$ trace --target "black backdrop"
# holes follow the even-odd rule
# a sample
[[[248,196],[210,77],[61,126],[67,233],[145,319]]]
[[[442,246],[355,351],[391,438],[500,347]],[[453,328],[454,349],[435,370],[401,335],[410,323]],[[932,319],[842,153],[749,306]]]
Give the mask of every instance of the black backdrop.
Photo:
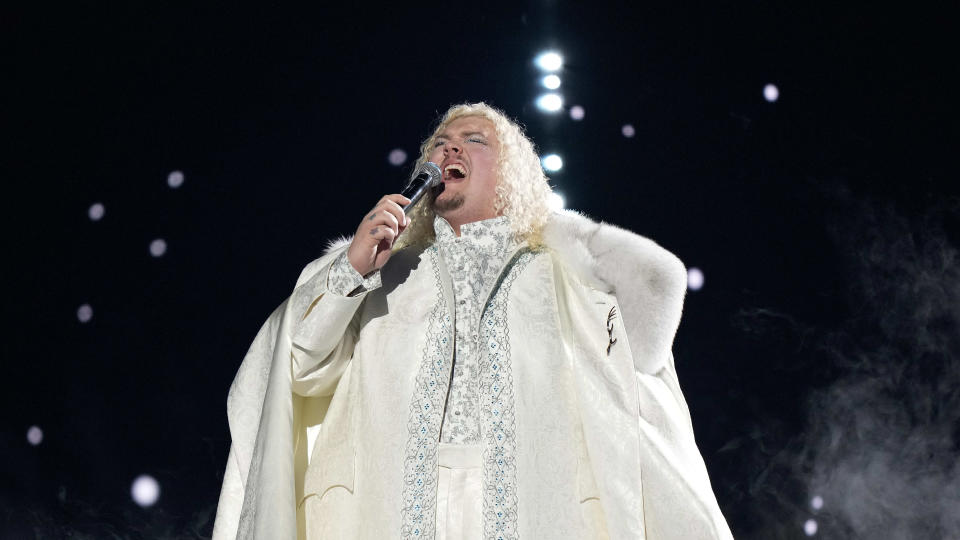
[[[550,177],[569,207],[651,237],[707,276],[703,290],[689,293],[675,348],[678,369],[718,499],[737,538],[798,538],[815,519],[820,537],[948,537],[958,524],[958,360],[957,185],[951,164],[957,148],[955,61],[950,13],[940,10],[738,2],[687,6],[542,1],[529,3],[317,8],[77,4],[0,9],[3,69],[7,254],[0,503],[4,537],[208,537],[229,442],[225,412],[226,390],[255,331],[330,237],[349,233],[381,194],[396,191],[410,168],[390,166],[386,155],[396,147],[413,156],[439,114],[455,102],[485,100],[522,121],[541,151],[561,154],[565,167]],[[566,106],[583,105],[584,120],[539,112],[533,102],[542,91],[532,58],[549,47],[564,53],[561,89]],[[130,499],[130,482],[141,473],[156,477],[162,492],[156,505],[142,509]],[[43,443],[33,447],[25,435],[33,424],[43,429]],[[163,257],[151,257],[148,246],[159,237],[168,245]],[[75,313],[83,303],[93,307],[93,319],[82,324]],[[179,169],[186,179],[172,190],[166,176]],[[88,207],[103,203],[103,219],[89,220]],[[777,85],[779,100],[765,101],[763,87]],[[621,135],[624,123],[635,127],[635,137]]]

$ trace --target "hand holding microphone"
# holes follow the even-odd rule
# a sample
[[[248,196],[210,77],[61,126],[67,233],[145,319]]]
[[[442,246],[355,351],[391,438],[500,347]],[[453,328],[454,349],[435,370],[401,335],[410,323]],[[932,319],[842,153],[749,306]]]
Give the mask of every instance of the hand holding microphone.
[[[354,269],[364,276],[383,267],[391,255],[391,249],[396,239],[410,223],[406,215],[423,197],[431,188],[441,184],[441,173],[438,166],[430,161],[416,170],[410,181],[400,194],[385,195],[370,212],[368,212],[358,227],[347,254],[348,259]]]

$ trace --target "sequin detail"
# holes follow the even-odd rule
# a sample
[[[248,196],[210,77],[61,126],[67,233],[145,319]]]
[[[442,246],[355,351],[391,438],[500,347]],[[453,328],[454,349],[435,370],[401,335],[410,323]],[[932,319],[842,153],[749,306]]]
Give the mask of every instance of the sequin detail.
[[[480,393],[479,366],[482,349],[480,339],[480,317],[486,295],[496,281],[504,265],[507,254],[517,246],[511,232],[509,219],[503,216],[461,225],[461,236],[457,237],[452,228],[443,218],[435,217],[436,244],[450,274],[454,296],[454,316],[455,322],[453,374],[445,406],[441,432],[441,442],[459,444],[477,444],[481,443],[480,426]]]
[[[401,539],[433,539],[435,535],[435,520],[438,472],[438,445],[444,400],[447,392],[452,355],[453,321],[442,293],[437,247],[433,246],[427,250],[433,268],[436,285],[435,303],[430,315],[421,364],[417,375],[408,418],[408,437],[405,448]]]
[[[515,256],[509,269],[489,303],[482,317],[481,332],[484,349],[480,365],[481,399],[480,414],[484,443],[483,517],[484,539],[509,540],[518,538],[518,516],[515,414],[515,398],[513,384],[507,309],[511,286],[535,254],[530,251],[524,251]]]

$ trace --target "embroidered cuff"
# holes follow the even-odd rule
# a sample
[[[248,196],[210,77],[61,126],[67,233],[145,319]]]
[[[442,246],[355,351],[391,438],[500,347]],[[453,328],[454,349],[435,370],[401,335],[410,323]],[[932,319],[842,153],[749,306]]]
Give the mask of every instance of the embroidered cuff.
[[[365,278],[355,270],[348,260],[346,251],[343,251],[334,261],[331,265],[328,274],[327,289],[332,293],[341,296],[349,296],[353,291],[362,292],[378,289],[381,285],[381,279],[379,270],[374,271]]]

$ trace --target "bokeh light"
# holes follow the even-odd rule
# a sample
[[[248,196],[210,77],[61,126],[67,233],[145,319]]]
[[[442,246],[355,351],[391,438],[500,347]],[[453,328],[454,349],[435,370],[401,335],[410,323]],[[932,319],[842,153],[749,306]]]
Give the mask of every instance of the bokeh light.
[[[94,221],[98,221],[104,217],[105,211],[105,206],[101,203],[98,202],[91,205],[88,210],[88,216],[90,220]]]
[[[632,138],[635,134],[635,128],[630,124],[626,124],[622,126],[621,131],[622,135],[627,138]]]
[[[804,524],[804,531],[807,536],[813,536],[817,533],[818,529],[818,523],[813,519],[808,519]]]
[[[43,432],[38,426],[34,425],[29,427],[26,436],[27,440],[31,445],[36,446],[40,444],[43,439]]]
[[[555,172],[560,170],[563,166],[563,160],[559,155],[555,154],[550,154],[543,157],[541,161],[544,169],[550,172]]]
[[[561,79],[556,74],[551,74],[544,77],[541,81],[542,85],[546,88],[551,90],[555,90],[559,88],[561,84]]]
[[[399,167],[403,165],[406,161],[408,156],[405,150],[397,148],[390,151],[388,155],[388,161],[391,165]]]
[[[563,58],[559,53],[552,51],[549,51],[542,53],[535,58],[534,62],[539,69],[550,72],[559,70],[563,64]]]
[[[767,101],[772,103],[777,101],[779,96],[779,92],[778,87],[773,84],[767,84],[764,88],[763,93],[764,97]]]
[[[811,506],[814,510],[818,510],[822,509],[824,502],[822,497],[816,494],[811,500]]]
[[[695,267],[688,268],[688,289],[692,291],[699,291],[703,287],[704,283],[705,277],[703,273],[700,269]]]
[[[540,110],[548,112],[556,112],[562,109],[562,99],[559,94],[551,93],[541,95],[535,103]]]
[[[167,249],[167,245],[164,239],[159,238],[154,240],[150,243],[149,250],[153,257],[160,257],[164,255]]]
[[[175,189],[180,187],[183,183],[185,178],[183,172],[176,170],[169,173],[167,178],[167,182],[169,187]]]
[[[150,475],[143,474],[135,478],[131,486],[131,495],[135,503],[142,507],[149,507],[156,503],[160,494],[160,487],[157,481]]]
[[[89,322],[92,318],[93,314],[93,310],[90,305],[85,303],[80,306],[77,310],[77,317],[80,323],[85,323]]]
[[[570,118],[576,121],[579,121],[583,119],[585,115],[585,111],[583,107],[579,105],[574,105],[570,110]]]

